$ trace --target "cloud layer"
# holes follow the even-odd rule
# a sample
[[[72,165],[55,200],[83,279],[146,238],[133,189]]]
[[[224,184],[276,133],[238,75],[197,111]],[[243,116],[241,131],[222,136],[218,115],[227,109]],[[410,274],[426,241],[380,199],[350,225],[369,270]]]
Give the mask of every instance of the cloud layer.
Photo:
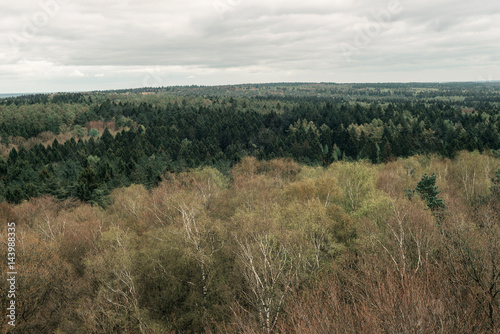
[[[312,0],[308,1],[282,0],[188,0],[184,1],[122,0],[20,0],[0,4],[0,92],[70,91],[168,85],[300,81],[357,82],[500,80],[500,2],[481,0],[474,3],[454,0]]]

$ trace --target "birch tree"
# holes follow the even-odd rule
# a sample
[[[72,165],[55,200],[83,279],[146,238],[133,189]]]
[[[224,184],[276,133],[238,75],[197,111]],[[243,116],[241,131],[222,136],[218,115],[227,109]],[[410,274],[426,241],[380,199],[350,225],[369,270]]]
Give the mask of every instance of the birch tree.
[[[236,238],[236,242],[238,246],[237,254],[244,278],[248,288],[245,294],[246,300],[255,314],[262,329],[266,333],[272,333],[276,327],[278,320],[286,299],[295,283],[299,281],[299,272],[301,256],[288,247],[284,244],[278,241],[276,237],[271,234],[258,235],[248,238]]]

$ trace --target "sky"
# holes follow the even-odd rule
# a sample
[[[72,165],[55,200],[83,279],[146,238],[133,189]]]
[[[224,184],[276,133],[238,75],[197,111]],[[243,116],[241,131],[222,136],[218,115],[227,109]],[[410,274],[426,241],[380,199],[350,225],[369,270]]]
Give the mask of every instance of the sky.
[[[273,82],[409,82],[488,81],[500,80],[500,2],[495,0],[460,1],[452,0],[178,0],[18,0],[0,2],[0,93],[82,91],[184,85],[212,85]]]

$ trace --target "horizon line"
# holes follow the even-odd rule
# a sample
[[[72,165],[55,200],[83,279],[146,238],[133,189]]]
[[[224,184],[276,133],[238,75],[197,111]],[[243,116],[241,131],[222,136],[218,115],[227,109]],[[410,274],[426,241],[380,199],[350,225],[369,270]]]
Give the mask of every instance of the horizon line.
[[[407,84],[405,85],[414,84],[453,84],[476,83],[490,84],[495,83],[500,83],[500,80],[478,80],[474,81],[469,80],[465,81],[385,81],[363,82],[329,82],[321,81],[317,82],[313,81],[267,82],[254,82],[231,84],[195,85],[197,84],[185,85],[153,86],[145,87],[114,88],[99,90],[64,91],[29,92],[18,92],[0,93],[0,98],[16,97],[20,96],[31,95],[58,94],[69,93],[85,93],[108,92],[123,90],[155,89],[169,88],[210,87],[232,87],[250,85],[265,85],[288,84],[306,85],[321,84],[337,85],[372,84]]]

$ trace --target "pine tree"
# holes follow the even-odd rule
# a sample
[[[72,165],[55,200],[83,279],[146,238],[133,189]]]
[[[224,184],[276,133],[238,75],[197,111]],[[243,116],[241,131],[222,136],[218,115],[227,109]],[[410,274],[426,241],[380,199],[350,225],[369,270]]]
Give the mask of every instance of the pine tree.
[[[387,139],[381,149],[380,157],[382,162],[386,163],[392,160],[394,157],[392,153],[392,149],[389,141]]]
[[[108,128],[106,127],[100,140],[105,145],[103,145],[107,150],[112,144],[114,139]]]
[[[88,201],[92,199],[93,192],[99,187],[98,177],[95,171],[91,167],[87,167],[79,174],[78,178],[77,193],[78,198],[84,201]]]
[[[434,172],[431,176],[424,174],[421,179],[418,183],[415,189],[416,191],[423,200],[426,201],[428,207],[433,211],[439,210],[441,209],[445,209],[446,207],[442,199],[440,199],[436,196],[440,193],[435,185],[436,181],[436,176]]]
[[[9,135],[4,131],[3,130],[0,134],[0,143],[4,144],[4,145],[8,146],[10,143]]]

